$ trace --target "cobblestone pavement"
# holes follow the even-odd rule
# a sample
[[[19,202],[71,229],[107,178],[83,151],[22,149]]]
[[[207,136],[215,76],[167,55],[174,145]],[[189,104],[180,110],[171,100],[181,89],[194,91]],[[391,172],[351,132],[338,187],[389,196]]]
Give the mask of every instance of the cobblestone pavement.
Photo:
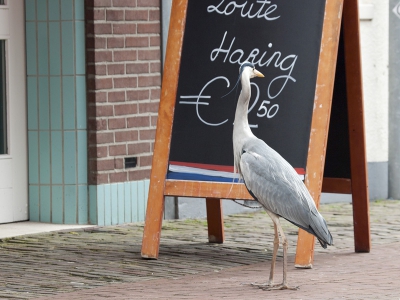
[[[281,221],[289,241],[289,283],[301,286],[299,291],[279,291],[267,292],[251,287],[248,282],[267,280],[272,251],[273,231],[272,221],[262,212],[225,217],[225,232],[226,242],[222,244],[208,244],[206,220],[189,220],[167,221],[163,223],[159,260],[142,260],[140,254],[143,224],[103,227],[74,231],[39,234],[0,240],[0,299],[97,299],[105,297],[115,299],[304,299],[400,299],[400,201],[387,200],[371,202],[371,215],[372,252],[368,254],[355,254],[352,223],[352,206],[346,203],[323,205],[319,209],[326,219],[333,236],[335,245],[325,250],[317,245],[313,270],[294,269],[293,264],[298,229],[286,221]],[[281,259],[278,259],[276,282],[281,281]]]

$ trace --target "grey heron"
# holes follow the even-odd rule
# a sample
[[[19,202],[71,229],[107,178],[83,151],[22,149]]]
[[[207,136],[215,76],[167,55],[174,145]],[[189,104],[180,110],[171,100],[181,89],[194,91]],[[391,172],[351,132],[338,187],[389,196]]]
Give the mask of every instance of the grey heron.
[[[279,216],[285,219],[315,236],[324,248],[332,244],[333,240],[323,217],[318,211],[312,198],[305,185],[291,165],[279,154],[260,139],[253,134],[248,124],[248,110],[251,93],[250,79],[256,77],[264,77],[264,75],[255,69],[254,64],[246,62],[241,65],[239,72],[239,78],[242,89],[237,104],[234,121],[233,138],[234,164],[235,168],[242,178],[245,185],[251,195],[261,204],[273,221],[275,234],[273,252],[269,280],[266,284],[253,284],[264,289],[294,289],[287,284],[287,251],[288,243],[279,221]],[[273,281],[276,258],[280,242],[279,233],[282,239],[283,255],[283,284],[274,285]]]

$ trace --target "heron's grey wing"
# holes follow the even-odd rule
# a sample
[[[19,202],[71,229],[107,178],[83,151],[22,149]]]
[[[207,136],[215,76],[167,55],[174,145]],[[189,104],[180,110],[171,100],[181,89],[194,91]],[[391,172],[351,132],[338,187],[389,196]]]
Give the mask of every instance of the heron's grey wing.
[[[301,228],[317,236],[328,244],[332,244],[332,238],[330,234],[325,221],[316,208],[314,203],[307,189],[291,165],[274,150],[264,143],[262,140],[256,138],[250,139],[244,143],[240,161],[240,168],[243,179],[248,190],[266,209],[286,219]]]

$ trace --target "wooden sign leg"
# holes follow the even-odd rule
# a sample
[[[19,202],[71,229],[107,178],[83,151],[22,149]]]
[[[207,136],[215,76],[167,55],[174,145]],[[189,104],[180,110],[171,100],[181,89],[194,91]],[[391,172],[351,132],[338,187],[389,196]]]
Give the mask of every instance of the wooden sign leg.
[[[145,224],[142,243],[141,254],[142,257],[148,259],[158,259],[160,240],[161,230],[164,208],[164,196],[159,193],[159,195],[153,195],[157,193],[150,192],[147,206]]]
[[[213,198],[206,198],[207,221],[208,223],[208,237],[210,243],[224,243],[224,232],[223,215],[222,200]]]
[[[360,46],[360,35],[357,0],[344,0],[344,6],[343,17],[344,37],[346,76],[349,128],[351,172],[352,195],[355,249],[356,252],[369,252],[371,243],[370,238],[369,199],[367,180],[366,154],[364,124],[362,81],[361,55]]]
[[[342,7],[343,2],[335,0],[334,1],[326,0],[326,6],[325,21],[323,29],[321,48],[319,71],[317,79],[316,93],[309,148],[307,163],[307,171],[305,183],[318,208],[320,197],[322,186],[324,165],[330,114],[334,82],[333,80],[336,67],[336,61],[341,23]],[[295,266],[299,268],[312,268],[315,240],[314,236],[300,229],[299,231],[295,262]]]

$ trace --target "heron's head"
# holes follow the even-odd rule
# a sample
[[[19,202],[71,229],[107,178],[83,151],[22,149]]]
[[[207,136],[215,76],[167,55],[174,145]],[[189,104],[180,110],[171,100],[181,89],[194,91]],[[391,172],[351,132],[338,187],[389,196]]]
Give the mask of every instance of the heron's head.
[[[250,78],[259,77],[264,77],[264,75],[262,73],[255,69],[255,68],[254,64],[247,61],[243,62],[245,63],[242,63],[239,69],[239,78],[240,78],[243,72],[249,72]]]
[[[222,98],[230,94],[238,85],[241,79],[243,72],[249,73],[249,77],[251,78],[258,77],[264,77],[264,75],[262,73],[255,69],[255,68],[254,64],[247,61],[243,62],[245,63],[242,63],[239,69],[239,76],[235,85],[230,92],[229,92],[220,98]]]

